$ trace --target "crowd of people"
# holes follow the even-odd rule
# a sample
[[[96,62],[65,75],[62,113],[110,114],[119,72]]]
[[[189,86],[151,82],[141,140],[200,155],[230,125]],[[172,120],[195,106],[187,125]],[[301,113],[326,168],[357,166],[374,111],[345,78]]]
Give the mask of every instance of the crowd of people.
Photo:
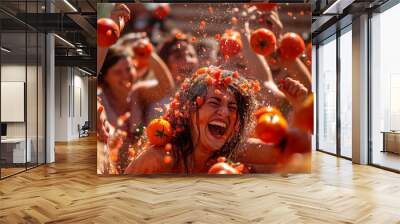
[[[120,34],[117,42],[109,46],[98,46],[98,117],[97,121],[98,151],[98,174],[145,174],[178,173],[191,174],[210,173],[210,168],[219,163],[226,163],[243,173],[288,172],[307,172],[310,168],[309,162],[311,153],[310,130],[293,122],[297,112],[306,117],[309,111],[300,109],[311,95],[311,71],[304,61],[312,59],[305,53],[291,60],[283,60],[279,52],[266,56],[255,53],[251,46],[251,33],[258,28],[265,28],[273,32],[278,41],[282,38],[284,26],[279,18],[279,7],[264,11],[252,5],[243,4],[241,8],[233,10],[244,15],[232,23],[232,29],[239,30],[241,45],[240,52],[228,56],[220,51],[220,37],[201,37],[175,29],[169,28],[165,24],[173,7],[166,4],[114,4],[108,17],[119,25]],[[255,132],[260,108],[266,110],[277,108],[277,114],[288,121],[288,127],[283,137],[273,144],[261,140]],[[152,140],[153,136],[165,137],[166,141],[159,144]],[[162,127],[163,131],[155,130],[153,134],[154,125]]]

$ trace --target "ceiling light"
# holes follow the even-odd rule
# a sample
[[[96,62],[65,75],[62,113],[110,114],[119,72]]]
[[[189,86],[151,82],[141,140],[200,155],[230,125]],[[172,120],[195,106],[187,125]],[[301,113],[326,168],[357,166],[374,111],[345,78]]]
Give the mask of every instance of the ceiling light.
[[[65,39],[60,36],[56,34],[53,35],[63,42],[69,46],[73,48],[75,48],[75,45],[74,45]]]
[[[325,15],[335,15],[342,14],[344,9],[346,8],[354,2],[356,0],[337,0],[325,10],[324,11],[322,14]]]
[[[12,51],[6,48],[2,47],[0,48],[2,52],[3,51],[7,53],[10,53]]]
[[[89,72],[78,67],[78,71],[79,70],[84,73],[90,76],[91,76],[93,75]]]
[[[69,0],[63,0],[65,4],[67,4],[74,12],[78,12],[78,10],[69,2],[67,1]]]

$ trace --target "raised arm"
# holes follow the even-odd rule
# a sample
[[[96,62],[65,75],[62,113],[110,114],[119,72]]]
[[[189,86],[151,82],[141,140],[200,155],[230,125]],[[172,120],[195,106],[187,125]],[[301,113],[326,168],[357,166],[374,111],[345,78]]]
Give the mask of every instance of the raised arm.
[[[122,31],[125,25],[125,21],[128,21],[130,18],[130,11],[128,7],[124,4],[116,4],[115,6],[110,13],[110,16],[113,21],[118,25],[121,31]],[[98,46],[97,49],[97,74],[99,73],[101,69],[108,51],[108,47],[102,47]]]
[[[311,92],[312,85],[311,74],[307,68],[307,66],[302,62],[300,58],[297,58],[293,61],[287,61],[282,63],[282,67],[287,69],[288,76],[299,81],[301,83],[307,88],[308,92]]]
[[[164,97],[171,93],[175,88],[175,84],[173,80],[172,76],[167,66],[157,54],[154,51],[149,59],[149,69],[153,71],[156,78],[158,82],[152,82],[152,84],[147,86],[141,90],[142,95],[144,100],[148,103],[156,102],[160,100]]]
[[[244,58],[246,58],[248,62],[248,69],[250,70],[250,74],[255,78],[261,82],[265,82],[273,81],[272,76],[272,74],[269,66],[265,58],[260,55],[259,55],[252,51],[250,44],[250,39],[251,33],[248,22],[244,23],[245,32],[241,33],[243,45],[243,49],[242,51]]]

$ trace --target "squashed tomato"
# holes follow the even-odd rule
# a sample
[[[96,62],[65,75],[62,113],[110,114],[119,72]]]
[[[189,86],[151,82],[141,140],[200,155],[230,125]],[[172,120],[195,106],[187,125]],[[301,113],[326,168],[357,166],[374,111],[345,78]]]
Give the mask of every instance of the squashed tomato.
[[[227,30],[223,35],[220,40],[220,49],[221,53],[225,56],[232,56],[238,54],[241,50],[243,46],[240,35],[237,31],[229,30]]]

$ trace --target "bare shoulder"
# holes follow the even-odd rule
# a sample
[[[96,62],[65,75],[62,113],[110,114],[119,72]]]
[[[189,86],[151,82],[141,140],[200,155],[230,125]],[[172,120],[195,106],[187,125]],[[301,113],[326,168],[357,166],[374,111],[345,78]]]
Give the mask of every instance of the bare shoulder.
[[[134,160],[128,166],[125,171],[125,174],[150,174],[167,173],[171,173],[172,171],[172,163],[166,164],[164,161],[165,152],[162,148],[154,146],[150,146],[144,151]]]

